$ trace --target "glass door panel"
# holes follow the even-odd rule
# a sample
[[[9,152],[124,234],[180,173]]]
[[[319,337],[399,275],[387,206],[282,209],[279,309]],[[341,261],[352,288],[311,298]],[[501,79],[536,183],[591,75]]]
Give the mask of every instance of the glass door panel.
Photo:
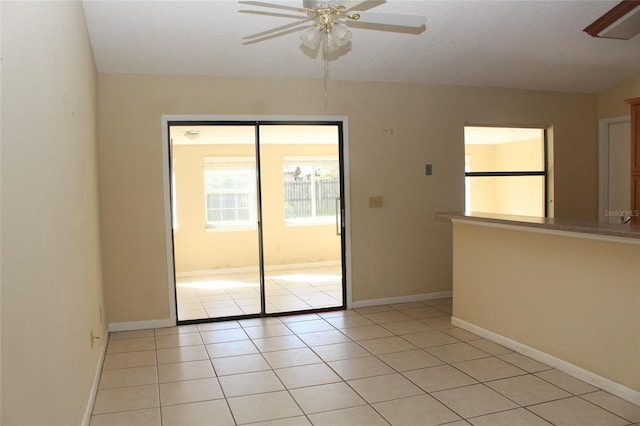
[[[259,227],[255,125],[187,124],[170,125],[172,177],[173,231],[178,321],[185,321],[259,314],[261,310]]]
[[[264,124],[259,127],[260,168],[265,296],[265,313],[294,312],[344,306],[342,263],[342,213],[340,159],[340,127],[336,124],[317,125],[277,124]]]

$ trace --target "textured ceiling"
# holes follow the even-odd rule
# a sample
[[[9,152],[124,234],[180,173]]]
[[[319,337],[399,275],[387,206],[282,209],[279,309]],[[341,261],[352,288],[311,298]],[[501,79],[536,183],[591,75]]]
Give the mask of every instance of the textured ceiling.
[[[640,35],[629,41],[592,38],[581,30],[615,5],[617,1],[512,0],[436,1],[389,0],[364,4],[371,12],[424,15],[427,29],[417,34],[352,27],[353,36],[350,49],[330,60],[330,78],[339,80],[384,81],[588,92],[598,92],[627,77],[640,73]],[[119,1],[84,0],[86,17],[97,68],[100,73],[184,74],[227,76],[253,76],[311,78],[324,78],[322,57],[301,49],[300,31],[254,44],[242,45],[242,37],[290,23],[294,19],[243,13],[239,10],[267,10],[224,0],[182,1]],[[273,3],[302,7],[302,0],[272,0]]]

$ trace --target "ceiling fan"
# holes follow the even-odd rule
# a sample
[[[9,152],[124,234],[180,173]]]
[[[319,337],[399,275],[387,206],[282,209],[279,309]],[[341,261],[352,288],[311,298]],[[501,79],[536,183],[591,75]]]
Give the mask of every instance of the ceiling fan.
[[[385,1],[365,0],[303,0],[303,8],[260,1],[247,0],[238,2],[244,5],[268,8],[299,13],[294,15],[281,12],[258,10],[243,10],[239,12],[296,19],[293,22],[274,28],[244,37],[244,44],[256,43],[305,29],[300,38],[303,46],[315,52],[323,45],[325,101],[328,93],[327,85],[329,65],[329,53],[347,49],[351,42],[351,32],[345,25],[350,25],[354,23],[366,24],[366,28],[384,30],[420,32],[424,30],[426,20],[424,16],[367,12],[361,11],[381,4]]]
[[[417,30],[424,29],[426,20],[424,16],[366,12],[357,10],[367,7],[372,3],[376,6],[384,2],[372,2],[368,0],[304,0],[302,8],[259,1],[240,1],[240,4],[297,12],[303,15],[294,15],[256,10],[244,10],[240,12],[297,19],[296,21],[265,31],[244,37],[245,44],[255,43],[301,30],[306,29],[301,38],[302,44],[310,49],[317,50],[324,40],[325,53],[336,51],[350,44],[351,32],[344,24],[349,25],[356,22],[363,24],[369,24],[367,28],[378,29],[410,29]]]

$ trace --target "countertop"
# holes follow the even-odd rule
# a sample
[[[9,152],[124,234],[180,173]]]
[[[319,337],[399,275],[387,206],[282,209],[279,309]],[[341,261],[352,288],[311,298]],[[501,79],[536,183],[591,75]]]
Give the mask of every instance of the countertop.
[[[436,214],[436,218],[448,220],[461,220],[525,227],[568,232],[572,232],[616,237],[629,238],[640,240],[640,225],[622,224],[614,224],[602,222],[581,221],[575,220],[556,218],[535,217],[481,213],[442,212]]]

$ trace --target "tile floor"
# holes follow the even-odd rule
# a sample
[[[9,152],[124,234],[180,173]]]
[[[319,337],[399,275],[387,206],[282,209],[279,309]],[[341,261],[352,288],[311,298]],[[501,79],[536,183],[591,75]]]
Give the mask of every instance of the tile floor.
[[[418,425],[533,426],[544,425],[575,426],[640,425],[640,408],[590,385],[452,325],[450,321],[451,299],[443,299],[316,314],[212,323],[151,330],[111,333],[90,425],[243,425],[247,424],[280,425]]]
[[[214,275],[181,277],[176,280],[178,317],[181,321],[187,320],[255,314],[260,312],[259,273],[218,273]],[[323,265],[301,268],[292,268],[284,267],[265,271],[266,313],[286,312],[338,306],[342,306],[342,277],[339,265],[332,266]]]

